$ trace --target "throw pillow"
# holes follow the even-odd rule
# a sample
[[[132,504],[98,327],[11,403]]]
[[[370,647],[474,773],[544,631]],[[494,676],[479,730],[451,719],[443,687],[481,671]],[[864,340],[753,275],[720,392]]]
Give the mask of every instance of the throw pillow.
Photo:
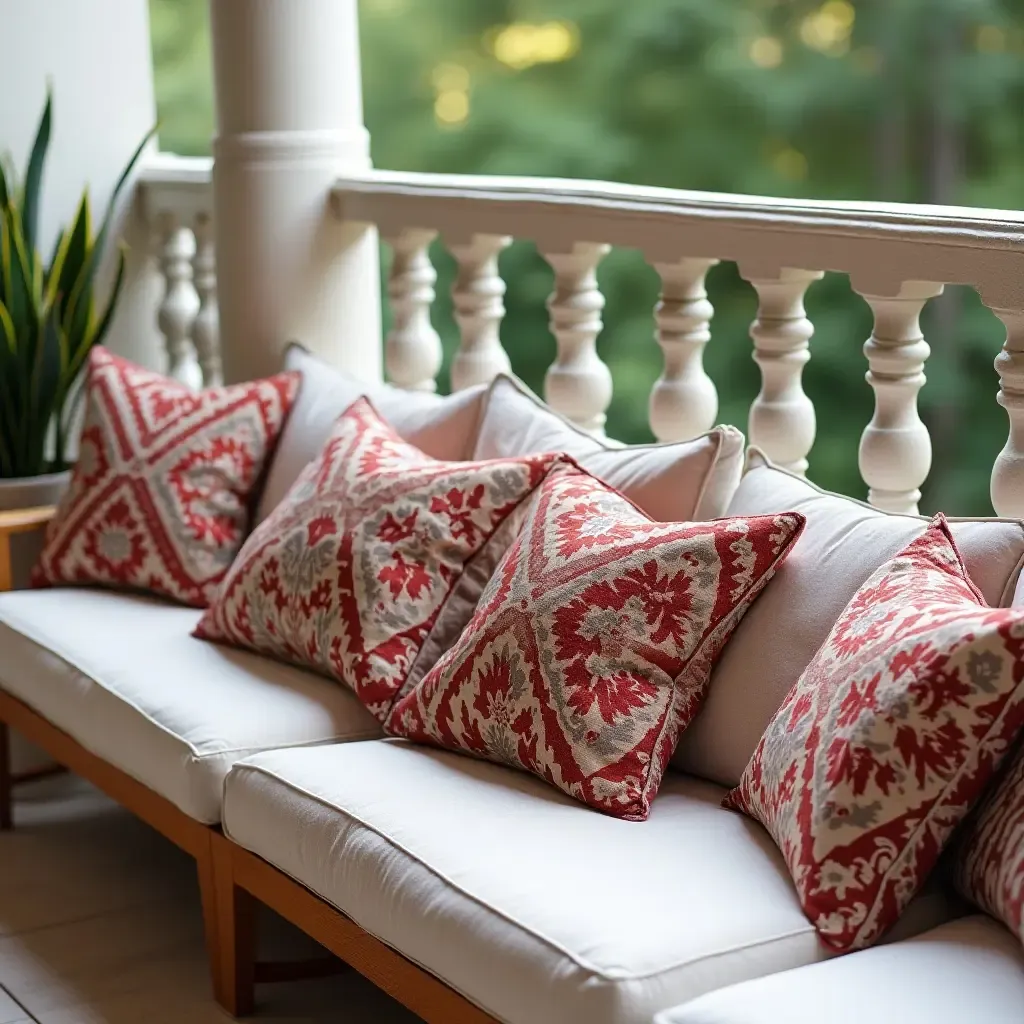
[[[308,463],[318,456],[332,431],[338,417],[361,396],[368,397],[379,414],[401,437],[432,457],[449,462],[471,459],[486,387],[481,384],[444,397],[433,393],[409,391],[382,383],[369,385],[327,364],[296,343],[292,343],[285,353],[284,368],[302,374],[299,393],[268,471],[267,478],[256,512],[255,524],[262,522],[277,506]]]
[[[195,636],[236,645],[317,670],[351,687],[368,709],[383,721],[397,695],[416,682],[465,627],[488,578],[515,535],[526,500],[540,482],[555,457],[540,455],[486,462],[445,462],[434,460],[406,442],[377,415],[367,398],[360,398],[339,418],[321,455],[307,466],[279,506],[251,535],[228,574],[221,592],[196,627]]]
[[[84,424],[70,486],[46,532],[43,549],[32,578],[33,585],[90,584],[137,589],[197,607],[206,607],[247,535],[252,498],[298,389],[298,374],[284,373],[268,379],[197,391],[97,347],[90,354],[86,380]]]
[[[624,446],[599,441],[554,412],[524,385],[508,375],[498,375],[488,389],[473,457],[483,459],[538,452],[565,452],[574,456],[585,469],[606,480],[654,520],[665,522],[701,521],[723,516],[740,480],[743,462],[743,433],[730,426],[721,426],[688,441]]]
[[[657,524],[611,488],[572,464],[555,467],[540,489],[520,533],[487,586],[468,628],[415,689],[397,703],[385,729],[391,734],[468,753],[533,772],[574,797],[610,815],[644,821],[678,737],[693,716],[704,693],[713,660],[748,606],[765,585],[804,525],[799,514],[678,524]]]
[[[924,534],[874,573],[851,601],[769,725],[740,781],[724,803],[761,821],[779,846],[795,883],[802,906],[826,943],[842,951],[868,946],[892,926],[934,866],[946,842],[996,770],[1024,720],[1024,609],[990,609],[969,579],[946,520],[939,515]]]
[[[824,491],[803,478],[773,465],[753,447],[748,454],[748,468],[726,513],[730,516],[763,515],[791,509],[805,514],[807,526],[764,599],[757,602],[739,626],[714,669],[706,702],[680,743],[672,764],[681,770],[729,787],[736,786],[770,720],[828,635],[842,611],[871,574],[927,529],[928,518],[884,513],[852,498]],[[969,575],[992,607],[1011,605],[1024,557],[1024,528],[1019,520],[979,519],[949,521]]]
[[[966,823],[954,853],[954,875],[959,891],[987,912],[1001,920],[1024,942],[1024,739],[1004,772]]]

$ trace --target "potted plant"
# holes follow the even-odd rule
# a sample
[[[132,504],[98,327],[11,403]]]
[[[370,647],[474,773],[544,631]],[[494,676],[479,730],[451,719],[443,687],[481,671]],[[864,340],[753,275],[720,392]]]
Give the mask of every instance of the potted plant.
[[[95,280],[118,196],[155,129],[146,134],[114,187],[98,232],[93,236],[88,187],[84,190],[71,226],[59,233],[50,261],[45,264],[37,248],[42,178],[52,127],[52,95],[48,94],[21,186],[0,165],[0,511],[54,504],[68,484],[69,437],[82,389],[76,386],[92,345],[101,342],[109,327],[124,277],[125,255],[121,247],[114,283],[104,308],[97,303]]]

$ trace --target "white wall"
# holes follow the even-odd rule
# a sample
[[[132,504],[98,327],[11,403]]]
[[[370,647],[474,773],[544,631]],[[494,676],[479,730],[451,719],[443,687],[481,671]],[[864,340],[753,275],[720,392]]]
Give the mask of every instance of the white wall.
[[[88,182],[96,227],[114,183],[137,144],[156,119],[147,0],[0,0],[0,152],[10,153],[22,174],[45,98],[47,78],[52,81],[54,97],[54,129],[45,172],[39,247],[48,260],[57,231],[72,218],[83,187]],[[146,230],[125,206],[119,219],[120,232],[131,246],[130,275],[123,290],[118,315],[107,343],[120,352],[155,368],[162,368],[165,358],[154,318],[161,287],[149,256]]]

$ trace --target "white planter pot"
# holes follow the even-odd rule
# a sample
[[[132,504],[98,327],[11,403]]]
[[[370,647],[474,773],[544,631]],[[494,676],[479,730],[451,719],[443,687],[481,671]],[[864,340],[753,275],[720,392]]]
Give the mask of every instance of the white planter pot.
[[[70,471],[65,471],[26,478],[0,479],[0,512],[57,504],[69,485]],[[13,577],[15,589],[27,586],[31,569],[41,549],[42,531],[12,537],[11,551]],[[12,731],[11,740],[11,761],[13,770],[17,773],[43,767],[52,763],[49,756]]]

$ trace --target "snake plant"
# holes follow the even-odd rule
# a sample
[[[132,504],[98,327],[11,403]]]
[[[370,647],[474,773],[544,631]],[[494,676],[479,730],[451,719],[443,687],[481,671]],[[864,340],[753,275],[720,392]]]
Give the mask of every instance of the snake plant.
[[[94,237],[88,189],[84,190],[71,226],[59,233],[49,264],[44,264],[37,248],[42,177],[52,129],[52,96],[48,93],[21,187],[0,164],[0,479],[34,476],[66,468],[68,436],[81,389],[75,386],[92,346],[100,342],[108,330],[125,275],[125,251],[121,244],[113,286],[105,305],[100,309],[95,292],[95,280],[118,196],[155,129],[146,134],[114,187],[98,232]]]

